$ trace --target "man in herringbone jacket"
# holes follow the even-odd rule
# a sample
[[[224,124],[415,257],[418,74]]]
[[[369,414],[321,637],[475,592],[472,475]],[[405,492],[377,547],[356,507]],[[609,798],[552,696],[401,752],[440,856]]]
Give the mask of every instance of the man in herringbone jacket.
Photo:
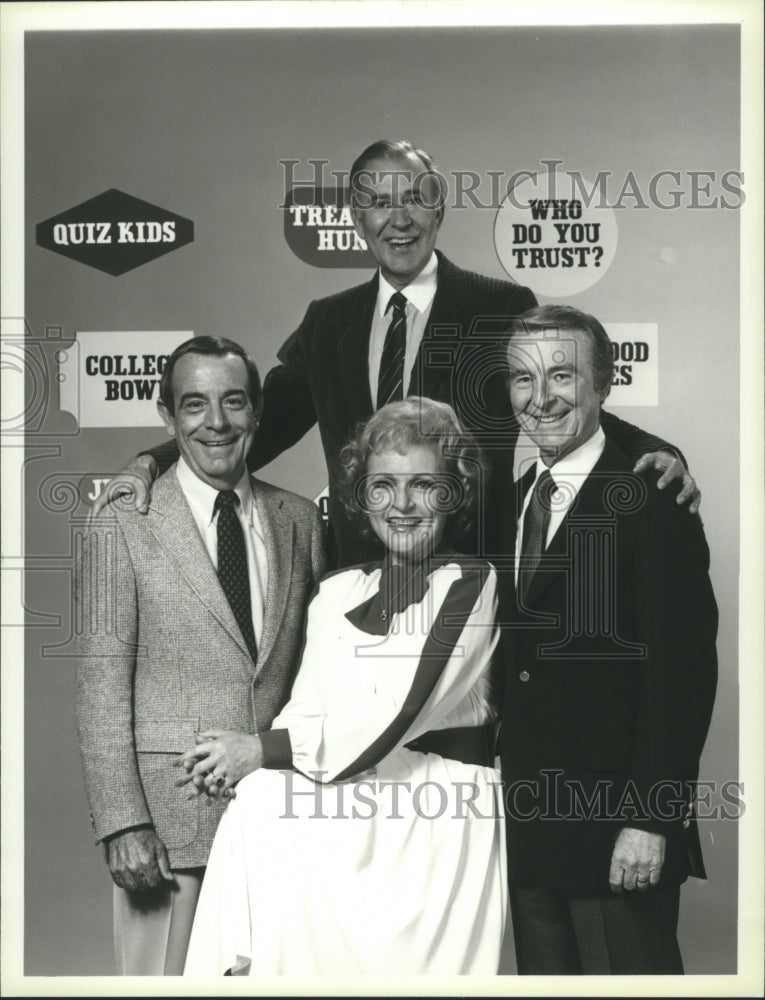
[[[324,568],[324,542],[318,510],[312,502],[249,477],[244,461],[258,421],[261,390],[255,365],[238,345],[220,338],[201,337],[187,342],[171,355],[162,380],[160,410],[182,456],[156,483],[147,517],[111,504],[96,520],[86,541],[78,570],[78,612],[83,638],[77,678],[77,718],[86,790],[97,840],[103,843],[114,882],[115,949],[118,971],[124,974],[181,974],[199,887],[221,810],[221,796],[190,796],[175,784],[178,774],[171,763],[199,734],[253,733],[267,728],[287,699],[298,665],[307,601]],[[220,580],[218,493],[232,494],[246,559],[244,590],[253,624],[243,623]]]

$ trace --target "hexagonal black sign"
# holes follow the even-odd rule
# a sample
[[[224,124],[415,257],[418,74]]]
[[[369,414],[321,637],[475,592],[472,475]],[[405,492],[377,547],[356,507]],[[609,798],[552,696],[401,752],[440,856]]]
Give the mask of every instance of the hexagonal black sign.
[[[87,201],[36,225],[37,245],[117,277],[193,241],[194,225],[192,221],[115,189],[110,189]]]

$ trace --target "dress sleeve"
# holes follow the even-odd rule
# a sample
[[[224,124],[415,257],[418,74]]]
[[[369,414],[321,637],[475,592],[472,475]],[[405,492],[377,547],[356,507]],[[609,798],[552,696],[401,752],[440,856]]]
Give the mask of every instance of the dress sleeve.
[[[290,701],[273,724],[272,734],[263,734],[266,762],[269,767],[269,743],[291,748],[291,766],[319,781],[344,780],[374,766],[397,747],[436,727],[465,698],[489,664],[499,636],[496,626],[496,574],[489,564],[468,568],[451,563],[433,572],[426,603],[432,591],[433,610],[430,627],[419,631],[404,628],[405,613],[394,618],[390,635],[368,658],[380,664],[368,663],[375,676],[374,690],[365,698],[327,706],[321,693],[320,677],[329,648],[319,637],[327,628],[327,620],[337,619],[337,604],[318,595],[310,607],[305,656]],[[353,656],[354,643],[337,646],[349,657]],[[354,662],[338,665],[342,670],[353,671]],[[284,758],[270,766],[290,765]]]

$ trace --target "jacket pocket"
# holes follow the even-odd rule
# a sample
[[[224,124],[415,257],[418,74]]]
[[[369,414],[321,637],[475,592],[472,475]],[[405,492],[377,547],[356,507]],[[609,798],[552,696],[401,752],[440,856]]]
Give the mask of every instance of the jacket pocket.
[[[172,765],[173,760],[180,754],[194,746],[194,735],[199,726],[199,717],[166,717],[159,719],[141,719],[135,721],[134,732],[139,771],[151,817],[158,834],[169,849],[186,847],[194,842],[197,836],[199,802],[195,799],[187,800],[188,787],[175,787],[174,782],[183,772]]]
[[[146,800],[157,834],[169,849],[186,847],[195,841],[198,831],[198,816],[199,802],[195,799],[187,800],[188,787],[175,787],[174,782],[182,772],[171,764],[178,754],[138,751],[137,756],[138,766]]]

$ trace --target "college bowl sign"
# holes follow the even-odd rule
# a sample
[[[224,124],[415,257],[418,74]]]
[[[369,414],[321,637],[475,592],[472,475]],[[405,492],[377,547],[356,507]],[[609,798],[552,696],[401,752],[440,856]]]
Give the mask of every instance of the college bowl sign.
[[[115,189],[110,189],[97,196],[38,224],[36,228],[36,242],[40,246],[114,276],[120,275],[134,269],[193,241],[194,225],[192,221]]]

